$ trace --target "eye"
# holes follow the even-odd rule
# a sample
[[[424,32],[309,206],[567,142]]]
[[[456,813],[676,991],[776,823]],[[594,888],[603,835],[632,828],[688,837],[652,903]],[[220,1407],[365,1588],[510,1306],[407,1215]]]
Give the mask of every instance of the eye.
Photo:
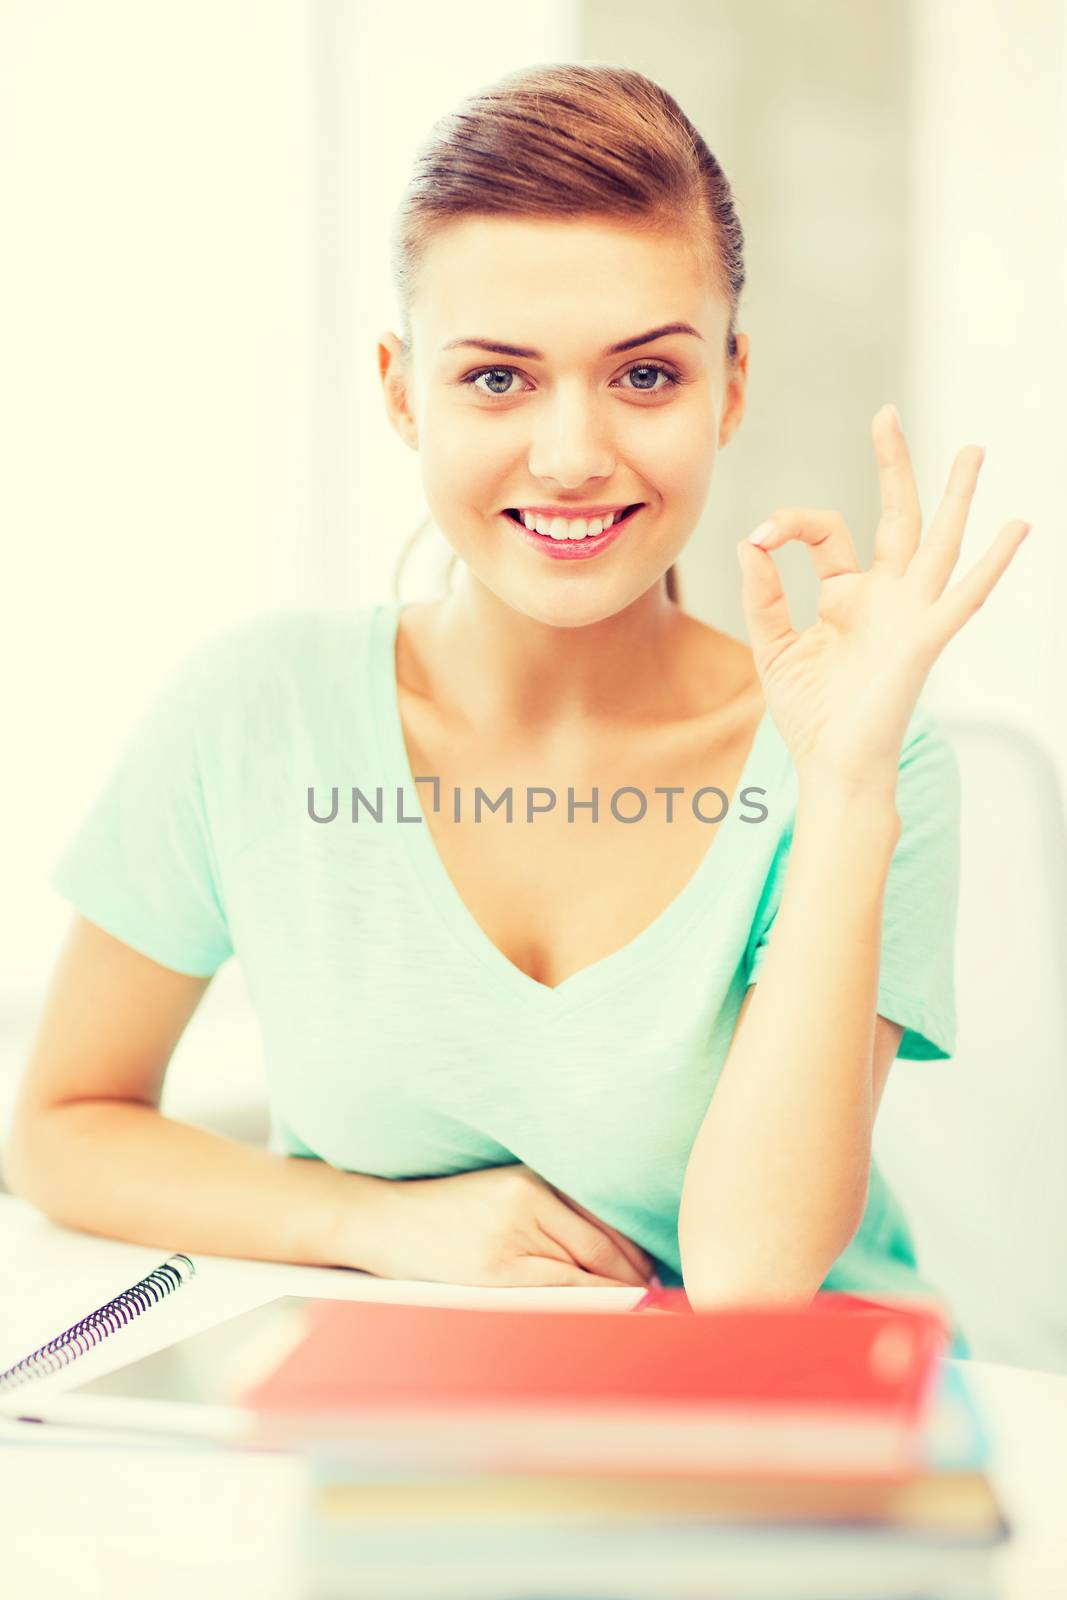
[[[500,376],[518,376],[516,369],[509,367],[489,367],[473,372],[461,379],[461,383],[473,387],[483,376],[495,379]],[[476,392],[491,396],[496,395],[505,398],[511,391],[511,389],[496,389],[480,390]]]
[[[628,368],[624,376],[628,377],[635,373],[661,375],[667,380],[665,388],[677,385],[680,381],[679,377],[673,370],[658,362],[650,362],[644,361],[633,365]],[[661,388],[657,390],[654,383],[637,384],[637,392],[646,392],[650,393],[663,392]]]

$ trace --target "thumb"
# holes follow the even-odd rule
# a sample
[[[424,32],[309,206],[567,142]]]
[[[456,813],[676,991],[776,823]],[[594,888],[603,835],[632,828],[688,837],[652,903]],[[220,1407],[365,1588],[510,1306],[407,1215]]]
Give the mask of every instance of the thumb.
[[[737,548],[742,577],[741,599],[745,620],[757,666],[761,671],[796,639],[786,599],[773,555],[746,540],[740,542]]]

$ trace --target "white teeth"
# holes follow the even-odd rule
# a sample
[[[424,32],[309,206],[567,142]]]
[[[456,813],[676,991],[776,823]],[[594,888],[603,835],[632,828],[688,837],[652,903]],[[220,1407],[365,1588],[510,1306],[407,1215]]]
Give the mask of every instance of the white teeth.
[[[600,534],[617,521],[622,512],[612,513],[602,518],[576,519],[558,517],[549,519],[524,510],[521,514],[523,523],[527,530],[558,540],[579,540]]]

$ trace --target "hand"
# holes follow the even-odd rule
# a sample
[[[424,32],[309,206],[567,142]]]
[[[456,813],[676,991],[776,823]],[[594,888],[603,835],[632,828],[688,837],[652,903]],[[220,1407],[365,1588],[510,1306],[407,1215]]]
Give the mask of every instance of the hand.
[[[391,1182],[383,1215],[387,1277],[494,1286],[566,1285],[592,1287],[646,1287],[654,1269],[652,1261],[637,1245],[555,1189],[522,1163],[440,1177]]]
[[[971,445],[958,452],[938,511],[921,545],[921,512],[907,445],[893,406],[885,406],[873,418],[872,435],[880,479],[881,512],[871,570],[861,572],[849,530],[840,515],[831,510],[785,507],[772,514],[769,535],[758,545],[744,540],[739,547],[745,618],[767,706],[801,774],[812,768],[864,784],[884,782],[893,794],[903,739],[924,681],[941,650],[980,607],[1006,569],[1030,528],[1024,521],[1011,521],[960,582],[944,591],[956,562],[984,451]],[[817,622],[799,634],[794,631],[775,563],[770,554],[795,537],[808,544],[820,583]]]

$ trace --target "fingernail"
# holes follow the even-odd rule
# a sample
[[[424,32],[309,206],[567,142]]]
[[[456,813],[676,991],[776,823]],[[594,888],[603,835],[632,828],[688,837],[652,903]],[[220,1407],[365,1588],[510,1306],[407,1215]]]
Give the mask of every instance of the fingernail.
[[[897,428],[902,430],[902,425],[899,412],[895,404],[890,403],[887,407]]]
[[[748,542],[757,545],[763,545],[774,531],[774,523],[770,519],[760,524],[748,537]]]
[[[662,1282],[657,1274],[653,1273],[648,1280],[649,1287],[662,1288]]]

